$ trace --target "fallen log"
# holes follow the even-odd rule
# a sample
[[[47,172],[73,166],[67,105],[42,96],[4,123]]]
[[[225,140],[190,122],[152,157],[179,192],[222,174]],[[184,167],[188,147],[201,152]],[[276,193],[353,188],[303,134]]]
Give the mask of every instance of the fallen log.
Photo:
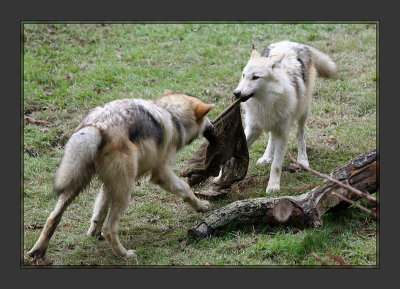
[[[237,201],[209,213],[196,223],[188,232],[189,236],[201,238],[217,233],[228,225],[263,223],[270,225],[284,224],[298,228],[311,227],[317,227],[322,225],[321,217],[325,212],[340,210],[351,205],[331,192],[334,192],[354,202],[362,198],[360,195],[355,194],[343,187],[329,181],[325,181],[322,185],[313,189],[309,192],[298,196],[268,197],[255,198]],[[345,182],[356,189],[369,194],[376,192],[379,181],[377,171],[378,168],[377,163],[376,148],[369,152],[352,160],[345,166],[337,168],[329,176],[341,182]]]

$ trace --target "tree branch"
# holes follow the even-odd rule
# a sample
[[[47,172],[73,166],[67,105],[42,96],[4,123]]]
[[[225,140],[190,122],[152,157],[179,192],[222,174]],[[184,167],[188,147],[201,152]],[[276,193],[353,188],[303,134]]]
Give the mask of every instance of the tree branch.
[[[337,193],[333,191],[332,190],[331,194],[349,203],[366,212],[372,215],[372,216],[376,221],[376,214],[372,211],[351,200],[348,199]]]
[[[316,175],[326,179],[333,183],[334,183],[341,187],[350,191],[355,194],[368,200],[368,201],[376,203],[376,198],[370,195],[360,191],[349,185],[343,183],[335,179],[334,179],[327,175],[321,173],[303,165],[299,163],[293,158],[289,152],[288,153],[288,158],[293,162],[299,167],[312,173]]]

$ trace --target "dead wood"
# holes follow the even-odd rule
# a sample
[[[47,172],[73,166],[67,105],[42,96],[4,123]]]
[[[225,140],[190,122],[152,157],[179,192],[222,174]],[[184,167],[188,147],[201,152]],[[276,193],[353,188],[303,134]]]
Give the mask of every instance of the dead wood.
[[[188,235],[203,238],[224,229],[227,225],[236,224],[245,224],[264,223],[270,225],[275,225],[283,223],[297,228],[322,226],[322,222],[321,217],[325,212],[343,209],[349,206],[349,203],[332,194],[332,191],[354,202],[360,199],[362,196],[353,193],[343,186],[331,182],[327,180],[324,184],[304,194],[296,196],[272,197],[262,197],[236,201],[209,213],[200,220],[188,231]],[[340,182],[347,181],[349,185],[360,191],[370,194],[376,192],[379,181],[377,181],[377,163],[376,148],[369,152],[352,160],[345,166],[337,168],[331,173],[330,177]]]
[[[337,193],[333,191],[332,190],[331,194],[351,204],[368,213],[372,215],[372,216],[376,221],[376,216],[375,212],[364,207],[359,204],[358,203],[348,199]]]
[[[355,194],[359,195],[361,197],[365,198],[370,201],[376,203],[376,199],[368,194],[367,194],[356,189],[348,184],[343,183],[331,177],[314,170],[301,164],[294,160],[290,153],[288,153],[288,155],[289,159],[295,163],[295,164],[303,169],[308,171],[316,175],[326,179],[340,186],[341,187],[346,189],[350,191]]]

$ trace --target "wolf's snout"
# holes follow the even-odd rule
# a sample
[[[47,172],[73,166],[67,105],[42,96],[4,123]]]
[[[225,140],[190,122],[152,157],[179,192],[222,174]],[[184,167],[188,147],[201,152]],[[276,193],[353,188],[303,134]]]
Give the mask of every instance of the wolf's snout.
[[[213,123],[209,122],[211,123],[208,123],[206,127],[206,131],[213,131],[214,127]]]
[[[211,140],[212,138],[214,127],[214,126],[211,122],[207,124],[203,132],[203,136],[208,140]]]
[[[237,99],[238,98],[241,96],[241,91],[235,90],[234,89],[233,93]]]

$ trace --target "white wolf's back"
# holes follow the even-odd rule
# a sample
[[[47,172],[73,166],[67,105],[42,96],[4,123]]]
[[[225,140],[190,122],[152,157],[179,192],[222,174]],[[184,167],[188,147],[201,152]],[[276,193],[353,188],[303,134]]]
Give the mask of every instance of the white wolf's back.
[[[310,50],[313,62],[316,69],[319,75],[325,77],[330,77],[336,73],[336,65],[330,58],[330,57],[317,49],[311,46],[304,44],[302,44],[285,40],[283,41],[271,44],[262,52],[262,56],[279,56],[283,54],[290,56],[296,53],[296,49],[301,49],[302,47],[306,47]]]
[[[320,76],[327,77],[333,76],[336,72],[336,64],[331,60],[329,56],[323,53],[314,47],[308,46],[310,50],[312,53],[314,64]]]

